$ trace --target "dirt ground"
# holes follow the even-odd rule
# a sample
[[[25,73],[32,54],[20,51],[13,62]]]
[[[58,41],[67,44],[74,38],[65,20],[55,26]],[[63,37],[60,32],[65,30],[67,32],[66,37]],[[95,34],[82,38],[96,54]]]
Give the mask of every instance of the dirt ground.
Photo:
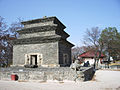
[[[21,81],[0,81],[0,90],[120,90],[120,71],[116,71],[104,70],[99,70],[97,71],[96,71],[94,79],[90,81],[82,82],[78,82],[66,81],[62,82],[52,81],[45,82],[35,81],[23,82],[25,81],[19,82]]]

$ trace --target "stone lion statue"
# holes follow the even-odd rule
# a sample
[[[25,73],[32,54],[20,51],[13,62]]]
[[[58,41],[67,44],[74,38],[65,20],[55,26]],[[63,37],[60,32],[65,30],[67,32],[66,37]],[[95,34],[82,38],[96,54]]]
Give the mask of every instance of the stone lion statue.
[[[76,71],[79,71],[81,66],[80,63],[80,61],[79,60],[75,60],[75,62],[71,64],[70,68]]]

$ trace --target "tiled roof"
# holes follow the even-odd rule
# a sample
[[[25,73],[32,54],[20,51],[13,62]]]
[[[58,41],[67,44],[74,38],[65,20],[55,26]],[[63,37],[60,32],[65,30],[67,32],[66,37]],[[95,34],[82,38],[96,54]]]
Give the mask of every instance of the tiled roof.
[[[95,56],[95,55],[94,51],[89,51],[85,52],[78,56],[81,57],[91,57],[91,58]],[[101,57],[105,57],[105,56],[102,52]],[[100,53],[97,53],[97,57],[99,54]]]

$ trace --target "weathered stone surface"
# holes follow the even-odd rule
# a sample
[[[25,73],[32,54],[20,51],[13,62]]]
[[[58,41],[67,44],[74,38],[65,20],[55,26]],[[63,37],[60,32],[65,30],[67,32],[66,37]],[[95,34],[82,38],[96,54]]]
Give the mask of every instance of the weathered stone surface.
[[[60,40],[61,36],[57,35],[52,36],[40,37],[36,37],[28,38],[18,39],[14,40],[13,44],[15,45],[19,45],[30,44],[36,44],[45,43],[56,42]]]
[[[18,68],[14,67],[10,67],[12,68],[1,68],[0,75],[0,80],[10,80],[11,78],[11,76],[13,73],[19,76],[18,77],[19,79],[17,80],[39,80],[43,81],[52,80],[62,81],[66,80],[75,81],[83,81],[90,80],[94,73],[94,69],[91,67],[81,67],[82,71],[76,72],[76,71],[71,69],[68,67],[51,68],[41,68],[43,67],[36,68],[32,68],[16,67]]]
[[[41,32],[54,31],[57,29],[57,26],[53,26],[48,25],[46,26],[33,27],[29,28],[24,28],[18,31],[16,31],[20,34],[28,34]]]
[[[47,43],[35,44],[20,45],[14,45],[13,50],[14,54],[13,52],[13,58],[14,56],[13,60],[13,62],[14,60],[13,65],[24,65],[25,63],[25,54],[32,53],[39,53],[43,55],[43,60],[42,65],[57,64],[58,64],[58,60],[59,62],[58,57],[58,42],[51,42],[53,43],[49,43],[45,44]]]
[[[23,25],[24,23],[24,27],[23,29],[18,31],[19,35],[18,39],[14,40],[13,43],[13,65],[20,66],[34,66],[38,65],[38,67],[43,66],[51,67],[58,66],[70,66],[71,62],[71,47],[73,47],[73,44],[72,44],[66,40],[69,35],[64,31],[65,27],[56,17],[47,17],[49,18],[45,18],[33,20],[22,22]],[[34,60],[31,58],[34,57]],[[31,65],[28,65],[29,64]]]
[[[55,31],[54,30],[52,31],[40,32],[34,33],[36,32],[32,33],[22,34],[18,37],[18,39],[22,39],[35,37],[42,37],[51,36],[55,35]]]
[[[66,28],[57,18],[53,16],[54,17],[49,17],[37,19],[33,20],[27,21],[22,22],[23,25],[24,23],[25,28],[29,28],[38,26],[51,25],[56,25],[61,29],[65,29]]]

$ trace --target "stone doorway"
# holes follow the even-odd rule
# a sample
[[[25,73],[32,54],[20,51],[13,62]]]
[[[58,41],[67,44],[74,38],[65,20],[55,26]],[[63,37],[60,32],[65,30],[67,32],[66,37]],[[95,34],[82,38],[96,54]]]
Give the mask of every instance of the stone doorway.
[[[66,67],[67,64],[69,64],[69,59],[68,54],[63,54],[63,63]]]
[[[42,59],[42,54],[36,53],[28,53],[30,54],[25,54],[25,65],[23,66],[30,68],[34,68],[42,65],[43,57]]]
[[[30,65],[37,65],[37,55],[31,55],[30,58],[31,56],[30,61]]]

